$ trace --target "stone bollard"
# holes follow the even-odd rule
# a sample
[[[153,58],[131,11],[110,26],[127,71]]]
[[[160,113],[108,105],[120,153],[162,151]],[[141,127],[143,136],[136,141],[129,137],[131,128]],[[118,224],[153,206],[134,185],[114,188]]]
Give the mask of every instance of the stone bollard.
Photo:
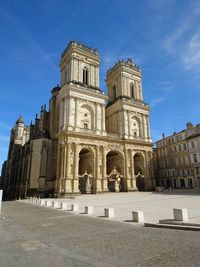
[[[53,201],[49,200],[47,202],[47,207],[53,207],[54,203]]]
[[[78,204],[71,204],[71,211],[78,211],[79,207],[78,209]]]
[[[39,204],[41,204],[41,199],[39,197],[37,200],[36,198],[36,203]]]
[[[144,221],[144,212],[142,211],[132,211],[132,221],[134,222],[143,223]]]
[[[42,206],[46,206],[47,205],[47,201],[43,199],[42,199],[40,203]]]
[[[178,209],[174,208],[173,210],[174,220],[177,221],[188,221],[188,212],[186,208],[182,208]]]
[[[93,206],[85,206],[85,214],[93,214]]]
[[[62,209],[65,210],[69,210],[69,203],[65,202],[63,202],[62,205]]]
[[[1,214],[2,201],[3,194],[3,190],[0,190],[0,212]]]
[[[106,208],[105,207],[104,212],[105,217],[110,218],[114,218],[114,208]]]
[[[54,208],[59,209],[63,208],[62,207],[62,203],[60,202],[54,202]]]

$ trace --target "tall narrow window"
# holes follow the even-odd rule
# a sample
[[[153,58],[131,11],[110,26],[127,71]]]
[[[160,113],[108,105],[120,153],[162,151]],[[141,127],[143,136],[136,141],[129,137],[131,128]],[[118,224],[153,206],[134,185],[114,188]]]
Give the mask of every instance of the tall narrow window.
[[[113,86],[112,91],[112,100],[115,100],[116,98],[116,86]]]
[[[88,70],[89,69],[85,68],[83,70],[83,84],[88,85]]]
[[[130,86],[130,94],[131,98],[134,98],[135,100],[134,87],[133,83],[131,83]]]
[[[193,162],[198,162],[198,159],[197,154],[193,154]]]

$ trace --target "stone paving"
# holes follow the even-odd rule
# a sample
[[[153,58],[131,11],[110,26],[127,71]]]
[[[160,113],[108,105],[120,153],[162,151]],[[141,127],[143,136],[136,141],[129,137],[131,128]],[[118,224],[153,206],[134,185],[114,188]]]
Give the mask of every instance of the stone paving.
[[[94,212],[91,216],[94,217],[100,217],[104,215],[104,208],[114,208],[115,212],[115,216],[112,220],[123,222],[130,222],[132,215],[132,211],[136,210],[136,211],[140,210],[144,211],[144,216],[145,222],[154,223],[158,223],[159,220],[164,219],[173,219],[173,208],[187,208],[190,222],[200,223],[200,194],[175,194],[171,193],[167,194],[162,193],[142,192],[129,192],[127,193],[109,193],[93,195],[90,194],[86,195],[78,195],[73,198],[75,199],[56,199],[56,201],[62,202],[75,203],[79,205],[79,210],[76,214],[83,214],[86,206],[93,206]]]
[[[57,267],[74,266],[104,266],[108,267],[117,266],[176,266],[200,266],[200,232],[147,228],[126,223],[121,223],[106,219],[93,218],[89,216],[78,215],[50,208],[46,208],[36,205],[31,205],[20,201],[3,203],[3,211],[0,215],[0,267],[42,267],[53,266]]]

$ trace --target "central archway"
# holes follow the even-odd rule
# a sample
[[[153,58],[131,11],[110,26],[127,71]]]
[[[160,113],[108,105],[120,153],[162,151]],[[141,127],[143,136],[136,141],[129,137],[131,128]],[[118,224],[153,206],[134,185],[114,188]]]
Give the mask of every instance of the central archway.
[[[144,159],[142,154],[140,153],[136,153],[134,156],[133,160],[134,162],[134,172],[136,179],[136,185],[139,191],[145,191],[145,182],[144,178],[145,174]]]
[[[106,172],[107,176],[108,186],[109,191],[114,192],[120,191],[124,191],[124,159],[121,153],[117,151],[113,151],[108,152],[106,156]]]
[[[86,148],[83,148],[79,153],[79,189],[81,193],[92,193],[93,191],[93,186],[94,168],[94,155],[92,151]]]

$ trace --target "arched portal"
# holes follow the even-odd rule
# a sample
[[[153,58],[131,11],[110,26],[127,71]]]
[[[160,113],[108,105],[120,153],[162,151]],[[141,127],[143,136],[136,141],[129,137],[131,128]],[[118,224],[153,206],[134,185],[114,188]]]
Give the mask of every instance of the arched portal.
[[[145,174],[144,159],[141,153],[136,153],[134,156],[133,160],[134,162],[134,169],[136,180],[136,185],[139,191],[144,191],[145,189],[145,179],[144,181]]]
[[[81,193],[92,193],[93,189],[93,185],[94,169],[94,155],[92,151],[88,149],[84,148],[80,151],[79,156],[79,189]]]
[[[114,192],[120,191],[124,191],[124,160],[122,155],[117,151],[111,151],[107,153],[106,160],[106,171],[107,175],[108,187],[109,191]]]

